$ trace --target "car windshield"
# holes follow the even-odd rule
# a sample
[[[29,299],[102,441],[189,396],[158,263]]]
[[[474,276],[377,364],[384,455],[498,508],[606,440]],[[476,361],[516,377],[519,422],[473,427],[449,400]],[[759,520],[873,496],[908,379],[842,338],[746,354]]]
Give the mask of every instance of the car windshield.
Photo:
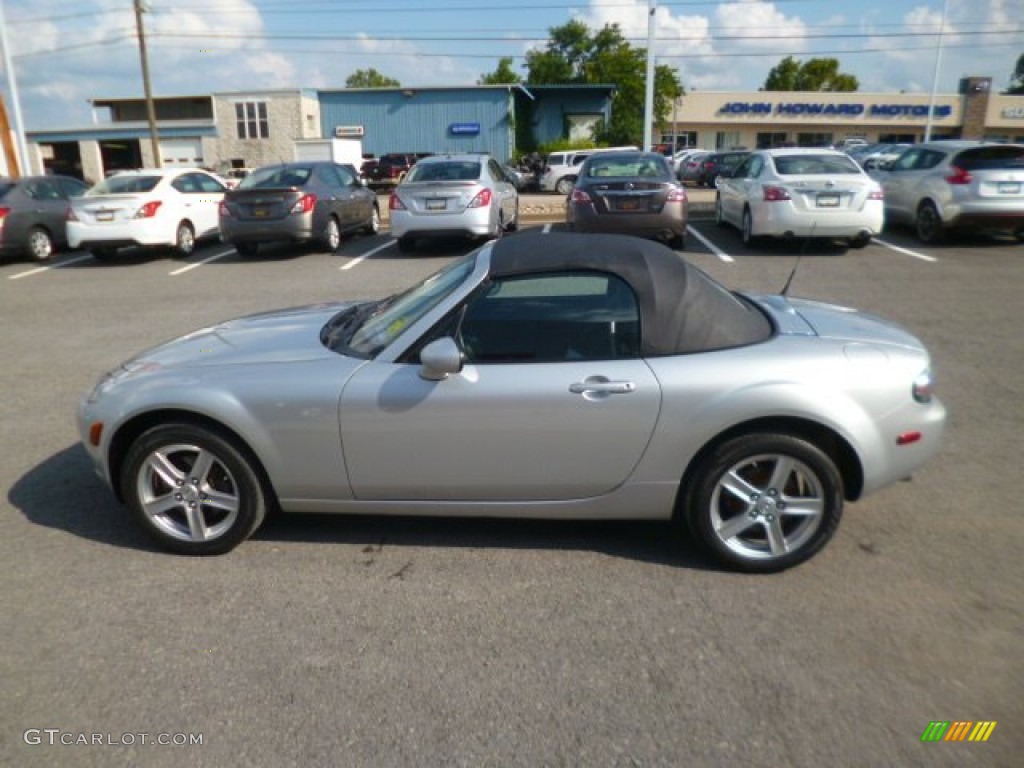
[[[481,163],[473,161],[443,161],[445,162],[420,163],[413,167],[405,181],[412,182],[457,181],[470,181],[479,179],[481,172]]]
[[[361,305],[342,312],[331,321],[322,334],[323,341],[332,350],[367,358],[373,358],[400,335],[453,292],[473,271],[476,261],[475,253],[456,261],[406,291],[379,302]]]
[[[152,191],[163,177],[154,175],[114,175],[100,182],[89,190],[85,195],[131,194],[144,193]]]
[[[587,177],[606,178],[616,178],[650,177],[664,179],[671,178],[664,160],[637,155],[637,156],[597,158],[593,159],[586,173]]]
[[[777,173],[784,176],[791,175],[808,175],[861,174],[861,170],[853,160],[846,155],[806,154],[773,157]]]
[[[238,189],[285,187],[301,187],[309,180],[312,171],[311,167],[273,166],[259,169],[253,172],[240,182]]]

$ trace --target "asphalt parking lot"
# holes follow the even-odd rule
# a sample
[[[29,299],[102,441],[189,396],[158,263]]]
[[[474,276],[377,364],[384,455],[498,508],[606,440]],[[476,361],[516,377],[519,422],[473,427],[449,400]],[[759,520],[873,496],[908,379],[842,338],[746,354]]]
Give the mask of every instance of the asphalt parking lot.
[[[1024,454],[1024,412],[1017,398],[1024,382],[1024,246],[1012,240],[965,236],[923,249],[903,230],[890,231],[861,251],[824,244],[778,243],[745,249],[737,232],[695,215],[684,255],[736,290],[778,292],[801,257],[790,293],[874,311],[908,326],[929,345],[950,419],[944,452],[913,479],[848,507],[837,537],[810,563],[776,576],[743,576],[718,570],[666,525],[469,521],[298,516],[273,518],[248,542],[226,557],[193,560],[155,552],[89,468],[73,424],[77,401],[101,373],[143,348],[212,322],[269,308],[393,293],[469,249],[460,242],[441,242],[402,256],[389,236],[345,238],[337,254],[274,247],[246,260],[221,243],[206,244],[185,261],[142,252],[103,265],[82,253],[60,254],[52,264],[0,263],[2,418],[0,554],[4,563],[0,764],[23,766],[433,766],[1016,766],[1024,750],[1024,603],[1024,525],[1014,479]],[[921,742],[930,721],[996,721],[987,743]],[[202,744],[153,744],[159,735],[201,735]],[[529,228],[560,227],[538,219]]]

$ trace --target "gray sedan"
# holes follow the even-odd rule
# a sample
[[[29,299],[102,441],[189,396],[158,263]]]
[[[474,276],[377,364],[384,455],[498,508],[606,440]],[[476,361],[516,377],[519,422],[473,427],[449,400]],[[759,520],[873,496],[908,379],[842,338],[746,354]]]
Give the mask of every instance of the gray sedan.
[[[298,162],[261,168],[246,176],[237,188],[226,192],[219,208],[219,223],[222,240],[233,245],[241,256],[254,256],[260,243],[281,242],[315,242],[333,253],[340,246],[341,233],[353,231],[378,232],[380,217],[375,194],[362,183],[353,167],[329,162]]]
[[[70,199],[82,196],[89,187],[75,178],[60,176],[33,176],[18,178],[0,178],[0,256],[17,256],[26,255],[37,261],[48,261],[57,249],[67,247],[66,220]]]
[[[888,321],[847,308],[781,296],[731,293],[661,244],[623,236],[530,233],[489,243],[398,295],[378,301],[308,306],[219,323],[143,353],[106,374],[81,401],[78,420],[82,440],[97,472],[162,547],[198,556],[227,552],[251,535],[271,507],[297,512],[603,519],[679,519],[721,562],[740,570],[766,572],[792,567],[819,552],[838,528],[844,504],[908,477],[940,448],[946,411],[934,395],[928,353],[913,335]]]

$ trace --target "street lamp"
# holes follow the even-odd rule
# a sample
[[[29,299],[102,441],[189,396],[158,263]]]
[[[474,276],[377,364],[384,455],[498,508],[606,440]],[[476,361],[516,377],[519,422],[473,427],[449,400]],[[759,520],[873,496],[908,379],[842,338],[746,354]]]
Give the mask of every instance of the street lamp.
[[[925,130],[924,141],[930,141],[932,132],[933,120],[936,99],[943,47],[943,40],[945,23],[948,6],[948,0],[944,0],[943,8],[933,75],[933,79],[928,112]]]

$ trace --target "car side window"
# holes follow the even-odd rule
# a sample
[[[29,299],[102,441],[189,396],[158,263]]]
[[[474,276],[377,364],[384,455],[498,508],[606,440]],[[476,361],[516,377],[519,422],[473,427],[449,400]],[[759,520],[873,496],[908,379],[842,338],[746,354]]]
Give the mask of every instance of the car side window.
[[[54,181],[46,179],[42,179],[31,183],[26,186],[26,192],[32,199],[44,201],[58,200],[62,199],[62,195],[58,186]]]
[[[505,182],[509,180],[501,169],[496,160],[490,159],[487,164],[488,169],[493,180],[499,182]]]
[[[345,166],[335,165],[331,169],[338,179],[338,183],[343,187],[347,187],[358,186],[355,177]]]
[[[225,191],[225,187],[216,179],[205,174],[198,174],[192,174],[195,177],[194,182],[201,192],[210,194],[221,193]]]
[[[921,154],[921,150],[917,149],[909,149],[897,158],[892,165],[890,170],[897,171],[902,171],[914,168]]]
[[[88,185],[73,179],[61,179],[60,184],[63,195],[68,198],[74,198],[82,196],[88,189]]]
[[[918,161],[915,166],[915,169],[922,170],[927,170],[935,167],[941,163],[945,156],[943,153],[930,150],[923,150],[920,154]]]
[[[195,174],[185,174],[176,178],[171,182],[171,186],[180,193],[187,194],[195,194],[201,191],[195,179]]]
[[[625,281],[612,274],[597,272],[566,272],[513,277],[494,281],[466,305],[458,334],[468,361],[476,363],[531,363],[638,358],[640,347],[640,314],[635,294]]]

